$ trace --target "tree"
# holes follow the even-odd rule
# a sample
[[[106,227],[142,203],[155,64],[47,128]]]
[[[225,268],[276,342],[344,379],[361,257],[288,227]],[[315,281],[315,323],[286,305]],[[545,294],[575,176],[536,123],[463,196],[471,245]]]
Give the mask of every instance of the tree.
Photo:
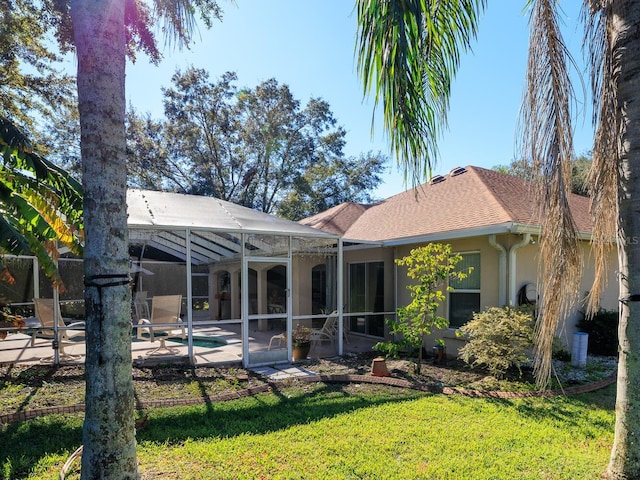
[[[589,191],[587,181],[588,177],[588,173],[592,163],[591,154],[587,153],[579,156],[571,160],[571,192],[583,196],[588,196]],[[524,158],[517,160],[514,159],[509,165],[496,165],[492,169],[503,173],[521,178],[530,181],[534,181],[540,175],[533,170],[533,165]]]
[[[0,2],[0,92],[0,114],[14,124],[20,126],[32,139],[38,124],[58,116],[60,107],[67,107],[72,104],[73,94],[73,77],[59,73],[55,68],[60,56],[53,52],[47,35],[52,24],[55,20],[45,3],[29,0]]]
[[[449,284],[449,280],[464,280],[472,270],[471,266],[467,272],[456,270],[456,266],[462,259],[461,255],[452,253],[452,246],[448,244],[432,243],[425,246],[412,249],[410,255],[396,260],[397,265],[407,267],[407,276],[418,283],[407,285],[412,301],[406,306],[397,309],[397,319],[387,319],[392,335],[400,335],[400,340],[388,343],[378,343],[374,348],[385,350],[397,355],[397,349],[407,346],[418,351],[418,357],[416,369],[419,374],[421,369],[423,344],[425,336],[430,334],[434,328],[443,329],[448,327],[449,323],[447,319],[438,314],[438,310],[446,298],[444,291],[454,291]]]
[[[370,203],[376,200],[369,193],[379,185],[381,179],[379,175],[383,169],[386,158],[379,153],[375,155],[370,152],[356,157],[343,158],[339,157],[322,158],[310,166],[295,179],[292,189],[280,201],[277,212],[279,216],[295,221],[311,216],[345,202]]]
[[[581,155],[574,159],[572,163],[571,184],[571,191],[576,194],[584,196],[589,196],[589,189],[588,178],[592,163],[591,152]]]
[[[38,129],[34,134],[34,141],[42,153],[48,160],[69,172],[73,177],[81,181],[82,169],[80,149],[80,128],[76,97],[75,93],[70,97],[74,100],[68,105],[61,105],[57,115],[47,118],[47,128]]]
[[[194,194],[209,195],[269,213],[277,212],[289,218],[298,219],[339,203],[354,193],[352,200],[371,200],[366,191],[376,187],[380,181],[379,175],[387,158],[382,155],[363,155],[358,159],[344,157],[345,129],[338,127],[327,102],[312,98],[303,109],[286,85],[281,85],[274,79],[267,80],[253,89],[235,87],[236,75],[228,71],[216,82],[211,82],[206,70],[190,68],[183,72],[177,71],[172,78],[173,87],[163,89],[166,120],[158,121],[138,115],[132,109],[128,116],[128,147],[130,184],[139,187],[157,189],[160,178],[162,188]],[[320,199],[320,193],[329,193],[325,199]]]
[[[596,279],[589,295],[589,312],[595,312],[604,284],[607,256],[612,240],[616,238],[621,305],[619,327],[619,354],[615,437],[610,460],[605,476],[609,478],[640,478],[640,451],[634,444],[640,433],[640,392],[636,387],[640,380],[640,279],[640,225],[637,220],[640,207],[639,183],[640,153],[640,107],[636,85],[640,75],[640,55],[636,47],[640,22],[640,3],[629,0],[585,1],[586,39],[591,69],[596,131],[589,183],[593,216],[593,244],[596,260]],[[383,99],[384,124],[398,158],[416,178],[417,173],[431,168],[435,160],[438,134],[445,125],[451,82],[459,63],[460,52],[467,49],[476,32],[478,19],[486,4],[485,0],[388,2],[384,0],[357,0],[359,25],[358,64],[366,91],[375,90],[376,101]],[[540,248],[542,270],[539,281],[543,295],[536,328],[536,373],[541,384],[549,382],[552,340],[559,320],[570,311],[577,298],[580,276],[580,257],[577,246],[578,239],[567,201],[570,188],[572,149],[572,91],[568,71],[571,62],[558,25],[558,2],[554,0],[528,0],[531,32],[526,93],[523,111],[523,155],[541,175],[537,180],[539,203],[544,212]]]
[[[77,80],[81,133],[81,149],[85,195],[85,226],[86,238],[84,262],[86,331],[86,410],[83,431],[82,478],[138,478],[135,448],[134,401],[131,373],[131,331],[127,241],[125,145],[124,115],[125,109],[125,52],[124,1],[110,2],[108,9],[104,3],[75,0],[70,3],[78,63]]]
[[[142,11],[141,5],[128,1],[95,2],[84,0],[71,0],[70,7],[73,37],[78,62],[77,86],[81,131],[81,149],[84,192],[84,216],[86,237],[84,258],[86,329],[86,410],[83,433],[82,479],[138,478],[134,421],[134,396],[131,372],[131,331],[127,220],[126,207],[125,58],[131,45],[131,17],[142,18],[141,27],[145,26],[144,17],[133,15]],[[165,27],[181,41],[188,41],[193,23],[194,5],[189,2],[155,2],[157,17],[167,19]],[[195,5],[206,15],[219,15],[215,1],[199,0]]]
[[[128,184],[132,187],[151,190],[164,189],[178,189],[177,185],[181,185],[186,174],[181,167],[170,162],[171,141],[165,133],[165,123],[151,118],[150,114],[139,115],[134,108],[130,107],[127,113],[126,121],[127,141],[127,158]]]
[[[77,255],[82,255],[82,186],[64,171],[33,151],[33,147],[25,133],[7,119],[0,115],[0,150],[3,160],[0,166],[0,253],[21,254],[35,254],[45,274],[50,278],[55,286],[61,286],[62,282],[54,260],[59,256],[59,243],[68,248]],[[12,276],[0,258],[0,278],[11,283]]]

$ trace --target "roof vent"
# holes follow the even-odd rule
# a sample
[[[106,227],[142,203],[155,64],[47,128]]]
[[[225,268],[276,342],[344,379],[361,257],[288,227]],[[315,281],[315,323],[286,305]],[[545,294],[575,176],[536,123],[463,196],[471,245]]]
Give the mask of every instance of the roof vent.
[[[467,171],[466,168],[462,167],[454,167],[449,173],[450,176],[456,176],[464,173]]]
[[[430,184],[434,185],[435,184],[443,182],[445,179],[445,177],[441,175],[436,175],[432,177],[430,181]]]

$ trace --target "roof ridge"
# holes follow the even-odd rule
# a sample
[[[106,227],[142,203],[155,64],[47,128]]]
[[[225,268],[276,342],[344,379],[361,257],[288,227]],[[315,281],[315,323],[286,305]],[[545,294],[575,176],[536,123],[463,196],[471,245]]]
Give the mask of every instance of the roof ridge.
[[[323,231],[343,236],[353,224],[367,211],[370,206],[354,202],[343,202],[315,215],[301,219],[298,223]]]
[[[319,224],[325,225],[338,216],[340,213],[351,205],[355,205],[363,208],[363,211],[369,208],[369,205],[361,204],[360,203],[347,201],[334,206],[323,212],[319,212],[313,216],[305,218],[300,220],[300,222],[309,223],[313,223],[312,220],[317,217],[320,219]],[[328,216],[326,215],[329,211],[330,213]],[[317,228],[322,228],[320,227],[314,227]]]

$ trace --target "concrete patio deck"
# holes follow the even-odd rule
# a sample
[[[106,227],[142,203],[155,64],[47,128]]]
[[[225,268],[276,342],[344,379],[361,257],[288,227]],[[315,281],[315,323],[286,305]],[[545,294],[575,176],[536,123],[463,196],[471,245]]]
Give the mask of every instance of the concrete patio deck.
[[[242,365],[242,344],[239,324],[226,324],[219,327],[205,327],[194,329],[194,335],[210,337],[223,341],[223,345],[213,347],[193,346],[195,365]],[[0,340],[0,364],[53,364],[53,352],[50,339],[37,339],[31,347],[31,336],[23,333],[10,333],[4,340]],[[173,351],[150,356],[151,352],[159,346],[159,341],[136,340],[132,341],[132,358],[134,363],[142,365],[158,363],[183,362],[188,355],[188,346],[172,339],[165,340],[167,346]],[[83,364],[85,360],[85,341],[65,341],[63,347],[64,353],[60,353],[60,364]],[[376,340],[371,338],[349,335],[349,343],[344,344],[344,353],[358,353],[369,352]],[[252,351],[267,351],[271,338],[276,331],[250,331],[250,342]],[[336,347],[328,342],[313,347],[309,355],[312,358],[328,358],[337,356]],[[285,344],[278,348],[286,348]]]

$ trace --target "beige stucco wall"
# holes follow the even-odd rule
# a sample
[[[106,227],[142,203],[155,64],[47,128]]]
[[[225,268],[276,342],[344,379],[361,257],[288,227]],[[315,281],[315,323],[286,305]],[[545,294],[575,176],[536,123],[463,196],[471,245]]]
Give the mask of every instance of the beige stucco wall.
[[[442,241],[441,243],[451,243],[454,253],[480,253],[481,286],[480,295],[480,304],[482,308],[498,304],[499,294],[498,290],[499,280],[499,252],[489,244],[487,236]],[[452,328],[440,331],[434,331],[425,341],[425,345],[428,349],[438,337],[446,341],[448,355],[455,354],[463,342],[455,333]],[[411,280],[406,275],[406,269],[398,266],[398,305],[405,305],[410,302],[410,294],[406,287]],[[420,245],[402,246],[396,250],[399,259],[410,254],[410,250]],[[439,310],[439,314],[448,317],[448,306],[446,300]]]
[[[312,315],[312,272],[314,267],[321,265],[325,265],[327,259],[317,256],[310,256],[306,257],[295,257],[293,261],[292,272],[293,291],[295,292],[292,299],[293,305],[293,316]]]
[[[491,246],[488,242],[487,237],[473,237],[465,239],[459,239],[440,243],[448,243],[452,245],[452,250],[456,253],[471,253],[480,252],[480,257],[481,283],[480,302],[481,306],[485,307],[491,305],[496,305],[498,301],[498,251]],[[410,302],[410,297],[409,292],[406,287],[411,280],[406,275],[406,269],[403,267],[398,267],[398,305],[404,305]],[[401,258],[410,254],[411,249],[425,244],[405,246],[397,249],[397,258]],[[447,316],[446,301],[439,313],[444,316]]]
[[[409,255],[411,249],[419,244],[389,248],[372,248],[359,251],[346,251],[344,255],[345,275],[345,304],[347,301],[348,287],[346,278],[349,264],[354,262],[385,261],[385,309],[392,312],[398,306],[405,305],[410,302],[410,296],[406,286],[410,280],[406,275],[404,267],[397,267],[397,281],[394,272],[395,268],[394,259]],[[499,306],[499,288],[500,282],[499,262],[500,252],[490,244],[488,235],[442,242],[451,244],[454,252],[459,253],[480,252],[481,280],[480,303],[482,307]],[[515,296],[520,288],[528,283],[537,284],[538,255],[539,247],[536,236],[531,236],[532,241],[517,249],[514,255],[507,253],[506,276],[504,280],[504,296],[507,300],[506,304],[514,304]],[[581,247],[584,267],[580,290],[581,298],[590,290],[594,276],[594,263],[588,242],[582,242]],[[617,309],[618,288],[614,273],[616,262],[615,252],[611,252],[609,283],[601,301],[602,308]],[[430,348],[436,338],[444,338],[447,343],[447,355],[456,355],[459,347],[463,344],[463,340],[456,336],[453,328],[442,331],[434,332],[425,342],[425,347]],[[577,322],[580,318],[580,306],[558,329],[558,334],[570,350]],[[504,246],[507,251],[523,239],[522,235],[505,234],[496,236],[497,243]],[[446,317],[448,313],[446,301],[442,306],[439,313]],[[394,297],[396,290],[393,285],[397,282],[397,304]],[[515,262],[515,269],[509,268],[509,261]],[[509,274],[514,271],[514,281],[510,281]]]

